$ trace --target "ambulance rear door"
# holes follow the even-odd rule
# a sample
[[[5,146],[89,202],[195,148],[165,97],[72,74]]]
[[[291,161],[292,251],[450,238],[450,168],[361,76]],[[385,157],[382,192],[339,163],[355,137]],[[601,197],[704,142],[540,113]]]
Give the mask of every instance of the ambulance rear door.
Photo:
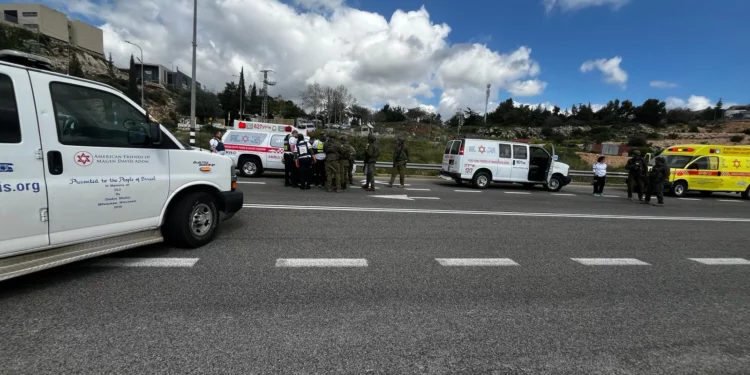
[[[271,134],[262,132],[236,130],[238,131],[230,131],[224,140],[225,148],[228,154],[233,160],[241,158],[244,155],[253,155],[259,158],[263,168],[269,168],[268,159],[268,152],[270,148],[266,145]]]
[[[462,173],[461,169],[460,156],[459,154],[461,149],[462,144],[462,140],[454,140],[448,142],[445,148],[443,158],[442,167],[442,171],[454,173],[455,172]]]

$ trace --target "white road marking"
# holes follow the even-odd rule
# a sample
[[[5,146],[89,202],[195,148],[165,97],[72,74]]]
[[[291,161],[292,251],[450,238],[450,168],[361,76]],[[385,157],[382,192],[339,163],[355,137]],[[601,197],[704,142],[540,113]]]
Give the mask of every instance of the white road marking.
[[[557,196],[576,196],[576,194],[568,193],[553,193],[550,195]]]
[[[750,261],[742,258],[689,258],[690,260],[704,264],[709,265],[750,265]]]
[[[572,260],[587,266],[608,265],[650,265],[647,263],[634,258],[571,258]]]
[[[237,183],[242,184],[250,184],[265,185],[266,183],[267,182],[262,182],[244,181],[237,181]]]
[[[405,190],[410,191],[431,191],[430,189],[416,188],[405,188]]]
[[[409,197],[412,199],[416,199],[433,200],[440,200],[440,198],[438,197]]]
[[[603,195],[603,197],[612,198],[621,198],[621,196],[613,195]]]
[[[481,193],[481,191],[477,190],[454,190],[454,192],[467,193]]]
[[[399,213],[438,214],[463,215],[496,216],[535,217],[560,218],[612,219],[623,220],[648,220],[681,221],[724,222],[750,223],[750,218],[712,217],[651,216],[645,215],[630,216],[626,215],[588,214],[558,213],[534,212],[510,212],[476,211],[445,210],[431,209],[382,208],[374,207],[344,207],[292,205],[252,204],[243,204],[244,209],[245,208],[288,210],[300,210],[308,212],[317,211],[372,212],[379,212],[392,214]]]
[[[511,259],[507,258],[436,258],[435,260],[442,266],[518,266],[520,265]]]
[[[717,200],[720,202],[741,203],[743,203],[743,201],[739,200],[734,200],[722,199]]]
[[[678,198],[679,200],[692,201],[699,201],[702,199],[692,198]]]
[[[377,198],[391,199],[402,200],[414,200],[406,195],[371,195],[368,197]]]
[[[367,267],[368,263],[366,259],[357,259],[335,258],[331,259],[319,258],[292,258],[288,259],[276,259],[276,267]]]
[[[198,262],[199,258],[105,258],[96,260],[90,263],[89,266],[112,267],[193,267]]]
[[[532,193],[526,192],[505,192],[503,193],[508,194],[525,195],[529,195]]]

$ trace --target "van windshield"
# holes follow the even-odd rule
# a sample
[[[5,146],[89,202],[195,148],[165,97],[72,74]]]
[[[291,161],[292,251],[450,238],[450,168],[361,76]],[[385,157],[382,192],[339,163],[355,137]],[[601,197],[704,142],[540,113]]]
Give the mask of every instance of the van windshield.
[[[661,155],[665,160],[668,167],[673,168],[681,169],[685,167],[688,163],[694,159],[694,156],[680,155]],[[655,165],[655,158],[654,158],[647,163],[651,166]]]

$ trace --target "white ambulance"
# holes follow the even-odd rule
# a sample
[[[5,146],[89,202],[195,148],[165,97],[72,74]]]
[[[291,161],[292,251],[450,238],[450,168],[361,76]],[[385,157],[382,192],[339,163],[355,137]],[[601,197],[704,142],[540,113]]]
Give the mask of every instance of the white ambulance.
[[[294,130],[301,134],[305,135],[305,139],[309,140],[305,132],[293,126],[258,122],[234,120],[233,127],[227,130],[222,138],[225,148],[225,154],[231,158],[233,163],[239,170],[241,175],[247,177],[256,177],[267,171],[284,171],[283,159],[284,151],[284,138]]]
[[[221,216],[228,218],[243,207],[243,193],[236,190],[236,176],[230,159],[220,155],[196,151],[182,144],[162,126],[149,120],[145,111],[119,91],[107,85],[52,72],[50,60],[42,57],[11,51],[0,51],[0,249],[0,280],[6,279],[84,259],[163,241],[182,247],[198,247],[212,240]]]
[[[547,151],[544,146],[494,140],[472,139],[449,140],[445,149],[440,174],[441,178],[453,180],[459,183],[470,181],[475,188],[484,189],[492,182],[500,182],[519,183],[529,187],[536,185],[542,185],[545,189],[555,192],[571,182],[568,165],[556,161],[557,156]]]

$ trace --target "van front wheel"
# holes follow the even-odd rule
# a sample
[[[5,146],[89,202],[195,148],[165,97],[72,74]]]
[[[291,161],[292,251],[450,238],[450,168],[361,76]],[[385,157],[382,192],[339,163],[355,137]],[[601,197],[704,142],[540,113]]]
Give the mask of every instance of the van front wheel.
[[[544,186],[545,190],[552,192],[556,192],[560,191],[563,185],[563,181],[562,180],[559,176],[556,175],[551,177],[550,181]]]
[[[679,181],[673,184],[671,193],[676,197],[683,197],[687,192],[687,184],[683,181]]]
[[[748,187],[741,195],[743,199],[748,200],[750,199],[750,187]]]
[[[213,238],[217,230],[219,219],[219,213],[216,201],[210,193],[204,192],[194,192],[181,197],[170,210],[164,226],[162,230],[165,238],[169,243],[175,246],[185,248],[195,248],[200,247],[210,242]]]

